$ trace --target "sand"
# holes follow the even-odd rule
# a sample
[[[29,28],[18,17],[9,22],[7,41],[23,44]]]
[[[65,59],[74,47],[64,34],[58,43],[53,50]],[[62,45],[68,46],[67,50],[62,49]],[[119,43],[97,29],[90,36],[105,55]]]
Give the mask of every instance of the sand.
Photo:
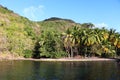
[[[9,60],[24,60],[37,61],[115,61],[115,59],[101,58],[84,58],[80,59],[68,58],[61,58],[57,59],[43,58],[39,59],[27,58],[16,58],[12,59]]]
[[[0,55],[0,61],[7,60],[25,60],[38,61],[113,61],[117,59],[102,58],[95,57],[85,58],[61,58],[57,59],[45,58],[36,59],[30,58],[16,57],[14,57],[10,55]]]

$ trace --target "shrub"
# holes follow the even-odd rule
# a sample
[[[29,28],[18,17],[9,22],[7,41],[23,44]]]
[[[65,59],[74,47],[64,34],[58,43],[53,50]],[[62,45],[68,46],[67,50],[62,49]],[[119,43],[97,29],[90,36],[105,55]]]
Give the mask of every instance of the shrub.
[[[26,58],[31,58],[32,56],[32,51],[27,49],[28,50],[25,50],[23,51],[25,59]]]

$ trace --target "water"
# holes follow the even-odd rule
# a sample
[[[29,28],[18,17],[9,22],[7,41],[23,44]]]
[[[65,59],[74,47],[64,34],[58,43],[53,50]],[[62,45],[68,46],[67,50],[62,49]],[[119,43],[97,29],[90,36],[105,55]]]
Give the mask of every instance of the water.
[[[31,61],[0,61],[0,80],[120,80],[120,64],[117,63],[113,61],[109,61],[89,62],[49,62]]]

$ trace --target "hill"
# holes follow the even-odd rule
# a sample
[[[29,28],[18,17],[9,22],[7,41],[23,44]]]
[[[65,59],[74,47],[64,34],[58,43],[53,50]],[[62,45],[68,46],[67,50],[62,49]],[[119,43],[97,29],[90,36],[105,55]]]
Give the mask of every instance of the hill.
[[[0,59],[3,58],[7,59],[13,57],[38,58],[51,58],[70,57],[75,57],[79,58],[84,57],[90,57],[92,56],[113,58],[115,57],[119,57],[120,55],[120,34],[113,29],[108,30],[104,28],[100,29],[96,28],[92,28],[94,27],[94,24],[90,23],[85,23],[81,24],[69,19],[65,19],[56,17],[52,17],[44,20],[42,21],[30,21],[29,19],[19,15],[15,13],[7,8],[0,5]]]
[[[74,22],[74,21],[67,19],[58,18],[54,17],[37,22],[31,21],[28,19],[15,13],[11,10],[7,9],[9,8],[3,7],[1,4],[0,7],[0,54],[13,54],[15,56],[21,56],[28,57],[32,57],[32,55],[33,52],[35,48],[35,44],[37,40],[42,33],[40,32],[43,32],[47,30],[50,31],[50,30],[54,31],[54,30],[58,32],[63,32],[67,30],[69,28],[75,26],[80,26],[81,28],[81,25],[77,23]],[[29,55],[30,53],[31,55]]]
[[[41,28],[41,30],[55,30],[59,32],[63,32],[67,30],[69,28],[76,26],[81,27],[81,24],[77,23],[76,23],[72,20],[68,19],[64,19],[55,17],[50,17],[52,18],[49,18],[39,22],[37,22],[38,24]]]
[[[12,11],[6,8],[7,7],[0,6],[0,54],[4,53],[5,54],[13,54],[15,56],[24,56],[28,55],[24,53],[27,51],[32,52],[32,49],[33,51],[36,36],[35,35],[36,33],[35,28],[37,27],[36,23],[33,22],[24,17],[20,16]]]

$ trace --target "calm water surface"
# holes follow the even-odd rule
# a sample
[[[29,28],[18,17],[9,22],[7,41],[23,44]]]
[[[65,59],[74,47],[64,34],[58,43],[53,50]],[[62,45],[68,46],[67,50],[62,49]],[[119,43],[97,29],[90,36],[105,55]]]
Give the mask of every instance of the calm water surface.
[[[117,63],[113,61],[109,61],[89,62],[49,62],[31,61],[0,61],[0,80],[120,80],[120,64]]]

